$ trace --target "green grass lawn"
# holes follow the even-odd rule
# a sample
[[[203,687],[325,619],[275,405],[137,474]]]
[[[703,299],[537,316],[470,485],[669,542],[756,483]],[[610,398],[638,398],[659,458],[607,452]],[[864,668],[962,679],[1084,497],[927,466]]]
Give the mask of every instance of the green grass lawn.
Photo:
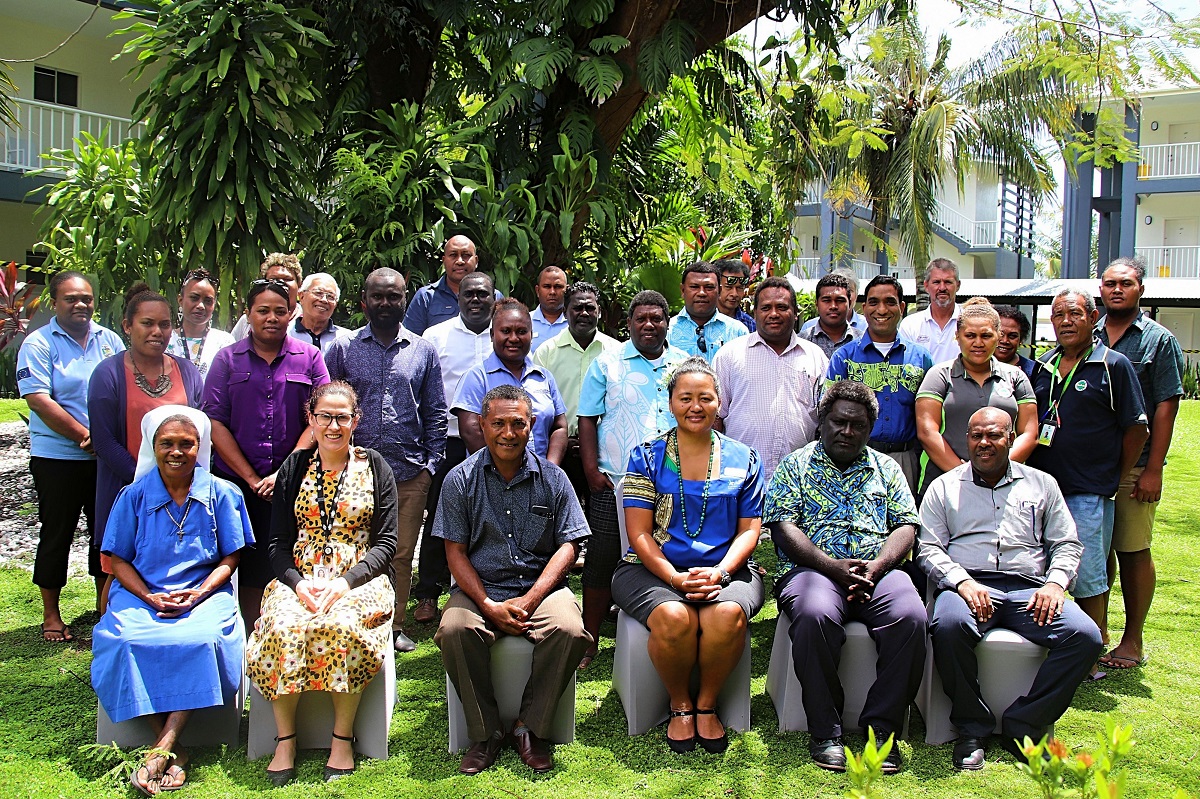
[[[0,423],[20,421],[21,417],[18,414],[28,417],[29,413],[26,402],[22,399],[0,399]]]
[[[387,761],[362,761],[356,774],[329,787],[320,782],[324,752],[305,753],[299,763],[299,783],[271,792],[272,797],[551,797],[558,799],[613,797],[842,797],[849,786],[848,778],[819,770],[808,760],[806,734],[777,734],[775,713],[765,693],[765,673],[777,613],[773,602],[753,621],[753,696],[751,732],[735,736],[726,755],[674,756],[668,751],[661,728],[638,738],[628,737],[621,705],[611,685],[612,639],[604,639],[600,657],[577,686],[577,741],[557,749],[558,769],[547,775],[535,776],[508,750],[493,770],[472,779],[457,774],[458,757],[448,754],[444,674],[430,628],[418,629],[419,650],[398,660],[398,698]],[[1165,498],[1160,509],[1155,544],[1160,580],[1148,631],[1150,662],[1144,669],[1112,673],[1107,680],[1080,687],[1072,707],[1056,727],[1056,735],[1072,747],[1093,746],[1107,713],[1134,726],[1138,744],[1127,763],[1128,797],[1171,797],[1177,788],[1200,791],[1200,713],[1194,703],[1200,695],[1200,670],[1194,649],[1200,628],[1200,581],[1195,554],[1200,541],[1200,403],[1187,402],[1177,426]],[[40,604],[27,572],[0,569],[0,797],[111,797],[128,795],[129,789],[101,779],[104,771],[79,749],[94,740],[96,700],[89,685],[89,650],[41,644],[38,629]],[[998,749],[989,748],[989,763],[981,773],[958,774],[950,766],[950,746],[925,746],[919,718],[914,712],[913,738],[900,744],[907,760],[904,772],[882,781],[882,797],[1035,797],[1034,785]],[[252,796],[271,790],[263,772],[268,761],[246,762],[243,750],[196,750],[184,797]],[[78,634],[87,630],[90,584],[77,578],[65,592],[66,615]],[[1113,602],[1114,631],[1123,623],[1118,593]]]

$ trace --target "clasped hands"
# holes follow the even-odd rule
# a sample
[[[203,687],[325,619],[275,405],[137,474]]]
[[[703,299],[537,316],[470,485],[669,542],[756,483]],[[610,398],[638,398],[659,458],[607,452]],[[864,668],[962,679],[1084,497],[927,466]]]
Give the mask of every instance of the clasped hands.
[[[721,570],[714,567],[692,567],[684,572],[679,572],[671,578],[670,583],[673,588],[684,592],[687,599],[694,601],[708,601],[715,600],[721,592],[722,587],[720,583],[722,578]]]
[[[1056,583],[1048,582],[1033,594],[1025,606],[1024,611],[1031,613],[1039,626],[1043,626],[1060,614],[1065,600],[1063,588]],[[980,623],[987,622],[994,613],[994,602],[988,590],[981,584],[971,579],[967,579],[958,584],[957,591]]]
[[[487,599],[480,609],[484,617],[503,632],[510,635],[524,635],[532,625],[530,618],[532,613],[540,603],[527,595],[517,597],[499,602]]]
[[[197,589],[180,589],[174,591],[149,593],[146,598],[147,603],[154,608],[159,618],[175,618],[191,610],[207,596],[207,592]]]
[[[847,591],[846,601],[864,603],[870,600],[872,591],[879,576],[880,566],[876,561],[850,558],[833,560],[831,569],[827,572],[827,576]]]
[[[340,577],[332,580],[316,578],[304,578],[297,585],[295,591],[297,596],[309,611],[315,614],[325,613],[332,607],[334,603],[350,590],[348,583],[344,578]]]

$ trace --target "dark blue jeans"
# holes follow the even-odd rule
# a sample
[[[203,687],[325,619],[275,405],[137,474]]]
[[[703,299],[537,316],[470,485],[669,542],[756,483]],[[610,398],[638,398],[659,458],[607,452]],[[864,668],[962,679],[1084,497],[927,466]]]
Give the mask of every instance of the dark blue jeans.
[[[942,591],[935,600],[930,627],[935,665],[941,677],[943,688],[952,703],[951,720],[961,736],[986,737],[995,729],[995,714],[982,700],[975,649],[984,634],[993,627],[1008,629],[1050,650],[1028,693],[1003,710],[1001,729],[1004,737],[1020,739],[1027,735],[1036,742],[1070,706],[1075,691],[1103,651],[1100,633],[1095,623],[1072,601],[1065,601],[1061,614],[1040,627],[1025,607],[1037,589],[1021,578],[980,577],[976,580],[986,587],[994,602],[994,612],[986,624],[979,624],[961,596],[954,590]]]

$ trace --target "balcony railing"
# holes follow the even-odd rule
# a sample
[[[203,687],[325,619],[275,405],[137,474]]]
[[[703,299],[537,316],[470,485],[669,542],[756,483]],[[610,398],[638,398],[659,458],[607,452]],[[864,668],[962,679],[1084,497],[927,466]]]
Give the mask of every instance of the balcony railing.
[[[974,220],[938,200],[935,207],[934,222],[938,225],[966,243],[971,247],[996,247],[998,241],[999,225],[998,221],[980,221]]]
[[[819,277],[821,269],[821,259],[817,257],[799,257],[794,260],[792,269],[796,276],[801,279],[811,279]]]
[[[1135,247],[1135,254],[1143,259],[1147,266],[1147,277],[1178,278],[1200,278],[1200,246],[1162,246],[1158,247]]]
[[[113,146],[140,135],[143,125],[123,118],[80,110],[37,101],[14,98],[18,127],[0,126],[3,137],[3,147],[0,151],[0,168],[21,171],[56,167],[56,162],[42,156],[53,149],[75,149],[75,139],[83,132],[89,133],[105,146]]]
[[[1140,147],[1141,158],[1138,173],[1139,179],[1145,179],[1165,177],[1185,177],[1200,176],[1200,143],[1181,143],[1177,144],[1145,145]]]

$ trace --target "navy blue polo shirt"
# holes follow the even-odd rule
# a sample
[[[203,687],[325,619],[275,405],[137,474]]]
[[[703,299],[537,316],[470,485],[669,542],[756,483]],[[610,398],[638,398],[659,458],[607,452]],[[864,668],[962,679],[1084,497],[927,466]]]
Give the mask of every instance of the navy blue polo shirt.
[[[417,335],[422,336],[427,329],[439,323],[458,316],[459,312],[458,295],[449,288],[444,274],[437,282],[418,289],[409,304],[403,322],[403,326]],[[503,294],[496,289],[494,297],[498,300],[503,298]]]
[[[1056,478],[1064,495],[1091,494],[1114,497],[1120,482],[1119,466],[1124,431],[1131,426],[1148,424],[1141,390],[1133,366],[1125,356],[1109,348],[1096,338],[1093,351],[1076,369],[1068,385],[1055,387],[1055,395],[1062,389],[1058,412],[1060,424],[1049,447],[1038,445],[1029,460],[1029,465],[1047,472]],[[1053,364],[1061,349],[1056,347],[1040,358],[1032,380],[1038,405],[1039,425],[1044,421],[1050,406],[1051,388],[1056,382]]]
[[[915,404],[916,395],[926,372],[932,365],[932,358],[928,350],[923,346],[897,338],[885,357],[867,334],[833,351],[827,372],[827,383],[846,379],[862,382],[875,392],[879,405],[879,415],[871,434],[871,440],[891,444],[903,444],[916,439]]]

